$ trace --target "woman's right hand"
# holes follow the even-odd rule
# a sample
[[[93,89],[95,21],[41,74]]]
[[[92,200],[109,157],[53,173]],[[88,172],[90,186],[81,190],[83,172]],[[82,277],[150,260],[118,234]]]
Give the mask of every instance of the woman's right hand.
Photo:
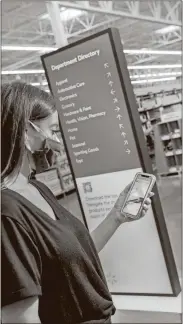
[[[121,211],[129,191],[131,187],[131,182],[130,184],[126,186],[124,190],[122,191],[115,204],[111,212],[116,218],[116,221],[120,224],[127,222],[130,222],[135,220],[137,219],[129,217]],[[139,219],[145,216],[145,215],[151,206],[151,197],[153,197],[155,193],[151,192],[144,202],[142,210],[139,217],[137,218]]]

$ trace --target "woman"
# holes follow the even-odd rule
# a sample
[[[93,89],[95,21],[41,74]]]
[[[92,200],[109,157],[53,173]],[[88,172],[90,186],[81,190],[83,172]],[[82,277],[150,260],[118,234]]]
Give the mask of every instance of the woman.
[[[95,231],[90,234],[83,224],[60,205],[47,187],[35,180],[29,180],[30,170],[31,154],[41,149],[46,137],[51,139],[58,128],[58,117],[52,98],[45,92],[30,85],[18,82],[2,85],[2,160],[1,164],[2,184],[2,294],[2,323],[58,323],[62,324],[73,323],[110,323],[110,319],[115,310],[106,282],[97,252],[101,250],[120,225],[128,221],[121,212],[121,207],[128,191],[129,186],[122,192],[114,207]],[[143,217],[150,205],[150,197],[144,204],[142,215]],[[36,131],[41,128],[41,132]]]

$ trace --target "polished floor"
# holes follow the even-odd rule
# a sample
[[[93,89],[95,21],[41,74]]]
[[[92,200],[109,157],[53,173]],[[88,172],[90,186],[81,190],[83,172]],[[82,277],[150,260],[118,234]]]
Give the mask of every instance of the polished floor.
[[[162,178],[158,183],[158,187],[165,218],[174,256],[178,271],[180,278],[181,276],[181,266],[182,262],[181,257],[181,240],[182,218],[182,210],[181,187],[181,181],[180,177],[173,177],[169,178]],[[114,323],[181,323],[181,318],[180,314],[172,314],[145,312],[122,311],[118,311],[113,319]],[[76,193],[74,193],[60,200],[60,203],[71,212],[75,216],[82,220],[81,212],[80,209]]]

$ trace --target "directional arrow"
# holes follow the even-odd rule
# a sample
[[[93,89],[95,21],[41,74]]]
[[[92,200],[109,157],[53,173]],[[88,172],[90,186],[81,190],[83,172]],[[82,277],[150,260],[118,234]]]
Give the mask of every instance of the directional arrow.
[[[120,107],[116,106],[116,107],[115,111],[119,112],[120,111]]]
[[[123,124],[119,124],[120,129],[125,127],[123,125]]]
[[[113,96],[115,93],[115,92],[112,88],[111,93]]]
[[[125,138],[126,137],[126,133],[124,132],[122,132],[121,135]]]
[[[106,74],[108,78],[111,77],[111,73],[109,72]]]
[[[128,149],[127,148],[126,153],[130,154],[132,152]]]
[[[120,120],[121,120],[122,116],[119,114],[115,117]]]
[[[109,85],[112,86],[114,82],[113,81],[109,81]]]
[[[124,145],[128,145],[128,141],[126,140],[124,140]]]
[[[117,97],[116,99],[115,97],[113,100],[114,103],[117,103],[118,101]]]
[[[105,63],[104,66],[105,68],[109,68],[109,67],[108,63]]]

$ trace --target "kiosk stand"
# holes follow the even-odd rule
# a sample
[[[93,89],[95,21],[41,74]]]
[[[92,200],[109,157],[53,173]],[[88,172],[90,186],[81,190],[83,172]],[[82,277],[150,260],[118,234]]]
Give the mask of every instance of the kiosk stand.
[[[62,134],[76,187],[81,208],[86,226],[91,231],[101,223],[123,189],[134,177],[137,172],[141,171],[153,173],[151,164],[146,147],[138,111],[119,34],[117,29],[108,29],[99,33],[71,44],[56,51],[42,56],[42,60],[50,89],[55,99],[60,119]],[[180,294],[180,284],[162,209],[157,188],[155,187],[152,208],[144,218],[139,221],[125,224],[119,228],[101,252],[100,257],[106,277],[110,291],[114,295],[115,304],[119,301],[123,308],[135,304],[140,306],[142,300],[148,300],[153,306],[153,298],[173,298]]]

